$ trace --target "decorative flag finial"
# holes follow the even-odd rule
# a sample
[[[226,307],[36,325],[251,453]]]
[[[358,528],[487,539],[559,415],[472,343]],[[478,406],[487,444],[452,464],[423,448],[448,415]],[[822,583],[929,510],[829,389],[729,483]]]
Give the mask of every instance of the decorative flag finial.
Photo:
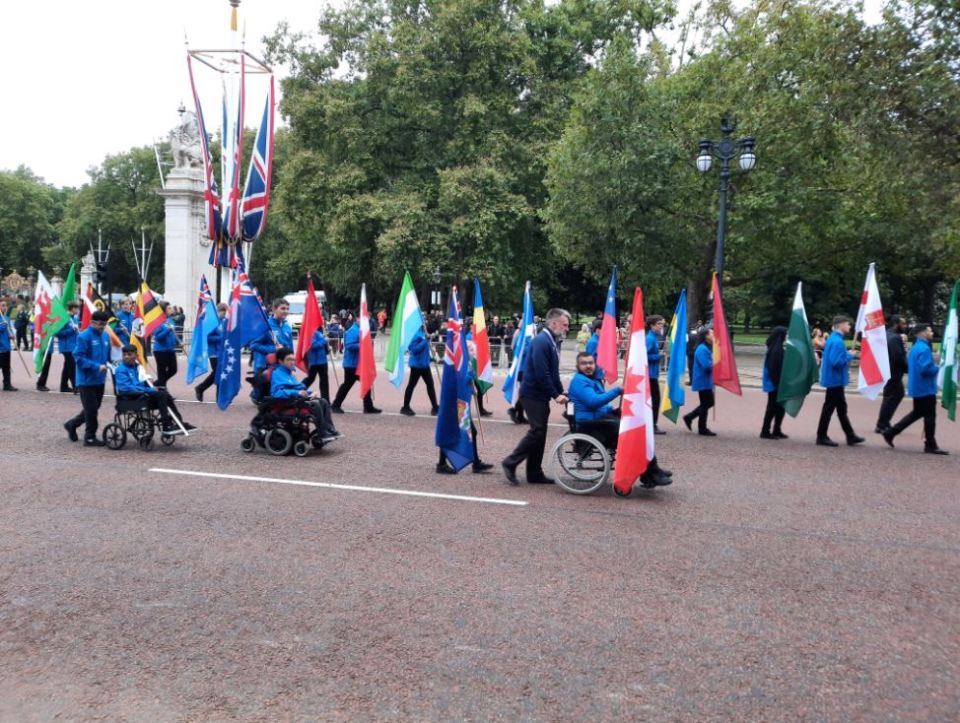
[[[237,15],[237,11],[240,4],[240,0],[228,0],[231,7],[231,24],[230,26],[232,31],[237,31],[238,27]]]

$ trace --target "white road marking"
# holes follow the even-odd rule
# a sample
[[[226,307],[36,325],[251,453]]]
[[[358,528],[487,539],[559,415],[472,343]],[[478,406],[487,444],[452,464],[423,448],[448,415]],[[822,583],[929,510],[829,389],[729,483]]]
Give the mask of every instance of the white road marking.
[[[514,500],[468,496],[389,488],[307,481],[265,477],[160,468],[149,468],[149,472],[155,473],[214,478],[258,482],[265,482],[290,485],[387,494],[493,504],[497,504],[520,507],[530,505],[527,501]]]

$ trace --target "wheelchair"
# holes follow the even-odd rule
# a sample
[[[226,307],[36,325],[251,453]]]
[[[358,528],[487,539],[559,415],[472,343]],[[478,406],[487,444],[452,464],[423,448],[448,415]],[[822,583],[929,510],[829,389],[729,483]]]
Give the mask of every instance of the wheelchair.
[[[260,447],[275,456],[284,456],[292,453],[299,457],[306,457],[312,449],[321,449],[325,444],[311,412],[301,399],[278,399],[269,396],[271,366],[255,375],[247,377],[246,381],[254,387],[254,401],[258,411],[256,416],[251,420],[249,433],[241,442],[241,449],[250,454]]]
[[[569,425],[569,432],[563,435],[553,446],[550,453],[550,472],[557,485],[571,494],[584,495],[593,493],[609,481],[615,494],[620,497],[628,497],[630,493],[622,493],[612,486],[612,472],[615,464],[616,448],[608,448],[604,442],[590,433],[578,431],[573,402],[568,402],[562,415]],[[651,488],[649,484],[639,483],[642,488]]]
[[[115,407],[114,421],[105,426],[102,433],[102,438],[108,449],[115,450],[121,449],[126,445],[128,436],[132,436],[141,449],[149,451],[154,448],[157,435],[164,446],[172,446],[177,436],[163,431],[162,419],[159,411],[150,408],[149,399],[146,395],[128,396],[118,396]]]

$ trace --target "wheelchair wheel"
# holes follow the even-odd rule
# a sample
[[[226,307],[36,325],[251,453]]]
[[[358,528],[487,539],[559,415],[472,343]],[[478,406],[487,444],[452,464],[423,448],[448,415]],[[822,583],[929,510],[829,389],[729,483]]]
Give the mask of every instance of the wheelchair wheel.
[[[142,440],[148,436],[152,436],[152,425],[150,420],[140,415],[134,415],[132,419],[128,419],[127,429],[132,436],[138,440]]]
[[[256,447],[256,439],[251,435],[249,435],[241,441],[241,449],[245,452],[250,453],[254,451]]]
[[[174,444],[176,437],[173,435],[165,434],[161,434],[161,441],[164,446],[171,446]]]
[[[139,445],[143,450],[148,451],[152,450],[154,446],[154,436],[152,430],[146,434],[140,437],[138,441]]]
[[[123,427],[115,423],[111,423],[105,427],[102,434],[102,438],[105,444],[109,449],[116,450],[120,449],[126,444],[126,433]]]
[[[589,494],[600,488],[606,481],[612,467],[607,450],[597,439],[589,435],[580,433],[572,433],[563,436],[553,447],[550,458],[552,476],[558,485],[568,492],[575,494]]]
[[[280,457],[290,452],[293,442],[292,437],[287,430],[280,428],[273,428],[267,432],[264,442],[265,446],[270,453]]]
[[[304,457],[308,455],[310,450],[310,447],[307,442],[303,440],[298,440],[293,446],[293,454],[299,457]]]

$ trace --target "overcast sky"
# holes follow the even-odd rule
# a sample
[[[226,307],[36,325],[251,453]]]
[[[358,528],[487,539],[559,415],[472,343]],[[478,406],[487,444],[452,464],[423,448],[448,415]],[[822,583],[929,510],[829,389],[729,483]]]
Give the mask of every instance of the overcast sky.
[[[80,185],[88,180],[86,169],[100,164],[104,157],[163,138],[178,120],[176,109],[182,101],[191,107],[189,82],[185,62],[184,32],[193,48],[229,47],[229,0],[14,0],[5,3],[0,28],[0,91],[5,102],[0,121],[0,169],[13,169],[23,163],[54,186]],[[292,29],[312,32],[325,0],[241,0],[240,25],[246,24],[247,49],[262,57],[260,38],[273,32],[279,22],[286,20]],[[265,84],[249,83],[246,127],[256,127],[262,112]],[[220,97],[215,85],[201,86],[209,131],[220,126],[212,120]],[[200,84],[216,84],[213,73],[197,69]],[[866,0],[872,17],[881,0]],[[693,0],[681,0],[682,7]]]

